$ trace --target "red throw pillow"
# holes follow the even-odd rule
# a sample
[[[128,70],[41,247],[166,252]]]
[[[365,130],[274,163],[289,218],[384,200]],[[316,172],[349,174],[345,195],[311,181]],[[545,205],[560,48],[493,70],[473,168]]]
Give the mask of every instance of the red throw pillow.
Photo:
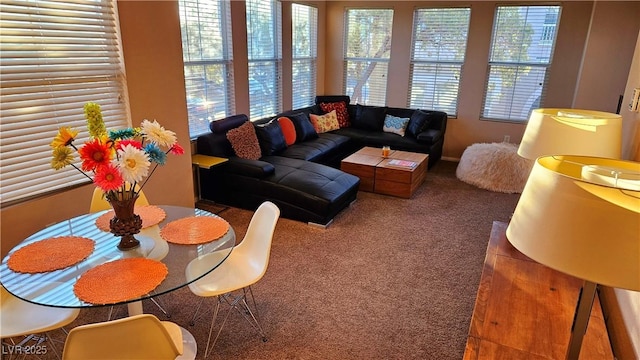
[[[295,127],[293,123],[289,118],[285,117],[278,118],[278,122],[284,135],[287,146],[293,145],[296,141],[296,132]]]
[[[340,128],[349,127],[350,125],[350,120],[348,111],[346,103],[342,101],[338,102],[330,103],[320,103],[320,107],[324,113],[328,113],[332,111],[332,110],[336,110],[337,117]]]

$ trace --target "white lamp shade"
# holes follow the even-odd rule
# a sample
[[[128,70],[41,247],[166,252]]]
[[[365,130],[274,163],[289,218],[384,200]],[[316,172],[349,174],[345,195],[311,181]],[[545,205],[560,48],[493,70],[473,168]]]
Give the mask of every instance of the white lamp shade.
[[[591,156],[617,159],[621,157],[622,141],[622,119],[620,115],[611,113],[597,111],[573,109],[550,109],[533,109],[517,153],[524,158],[533,160],[537,157],[558,154]]]
[[[620,160],[581,156],[547,156],[537,158],[506,232],[508,240],[521,252],[539,263],[581,279],[608,286],[640,291],[640,163]]]

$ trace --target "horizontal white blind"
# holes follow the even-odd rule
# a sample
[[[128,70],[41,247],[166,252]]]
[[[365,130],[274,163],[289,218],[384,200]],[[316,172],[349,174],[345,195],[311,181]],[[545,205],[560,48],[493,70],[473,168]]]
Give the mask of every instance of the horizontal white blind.
[[[386,106],[387,71],[390,55],[392,34],[393,16],[393,9],[347,9],[345,16],[344,77],[344,84],[345,94],[351,95],[351,102],[360,104]]]
[[[247,31],[247,42],[248,50],[250,119],[257,119],[275,114],[281,111],[282,105],[281,73],[282,61],[281,38],[281,1],[269,0],[246,0]]]
[[[316,7],[293,3],[292,8],[292,101],[294,109],[305,107],[314,104],[316,93],[316,77],[317,71],[316,67],[317,57],[317,23],[318,11]]]
[[[470,8],[432,8],[428,9],[418,9],[414,12],[412,58],[410,71],[411,79],[408,104],[410,108],[432,109],[446,112],[448,115],[455,116],[457,112],[458,97],[460,78],[465,55],[470,17]]]
[[[555,43],[557,28],[559,24],[561,6],[500,6],[496,8],[487,80],[487,85],[485,89],[482,117],[486,119],[517,121],[527,121],[530,111],[543,105],[547,79],[547,70],[551,65]]]
[[[180,0],[179,5],[183,50],[186,93],[189,118],[190,137],[194,138],[201,134],[209,132],[209,123],[226,117],[235,113],[234,79],[233,74],[230,5],[228,1],[222,0]]]
[[[0,6],[0,84],[2,93],[0,107],[0,202],[4,205],[88,180],[71,167],[56,171],[50,165],[52,151],[49,145],[61,126],[69,126],[81,132],[75,144],[80,144],[89,138],[82,107],[90,100],[101,105],[104,120],[108,129],[124,128],[129,124],[125,103],[124,78],[118,43],[116,18],[112,0],[52,1],[3,0]]]

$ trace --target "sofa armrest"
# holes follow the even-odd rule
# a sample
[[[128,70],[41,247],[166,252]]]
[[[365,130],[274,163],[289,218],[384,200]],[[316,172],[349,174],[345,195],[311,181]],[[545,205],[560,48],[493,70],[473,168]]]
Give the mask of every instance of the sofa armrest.
[[[274,166],[267,162],[259,160],[252,160],[235,157],[231,157],[227,163],[225,163],[224,172],[257,178],[264,178],[274,174],[275,170]]]
[[[439,141],[443,134],[443,132],[439,130],[431,129],[426,129],[417,135],[417,141],[421,143],[430,144],[434,144]]]

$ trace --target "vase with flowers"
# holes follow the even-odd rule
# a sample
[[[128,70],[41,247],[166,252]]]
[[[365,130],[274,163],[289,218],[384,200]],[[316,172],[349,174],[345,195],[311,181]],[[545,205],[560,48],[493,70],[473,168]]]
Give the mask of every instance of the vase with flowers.
[[[58,170],[68,166],[74,167],[101,189],[114,211],[114,216],[110,221],[110,229],[113,234],[120,237],[119,249],[127,250],[139,247],[139,242],[134,236],[142,228],[142,220],[135,212],[135,203],[141,190],[159,165],[164,165],[168,154],[181,155],[184,151],[177,141],[175,133],[164,128],[156,121],[142,120],[140,127],[107,131],[104,123],[100,107],[97,103],[89,102],[84,105],[84,113],[90,138],[78,147],[73,143],[80,132],[69,127],[61,127],[50,145],[53,149],[51,164],[53,169]],[[76,164],[74,152],[78,152],[80,164]]]

